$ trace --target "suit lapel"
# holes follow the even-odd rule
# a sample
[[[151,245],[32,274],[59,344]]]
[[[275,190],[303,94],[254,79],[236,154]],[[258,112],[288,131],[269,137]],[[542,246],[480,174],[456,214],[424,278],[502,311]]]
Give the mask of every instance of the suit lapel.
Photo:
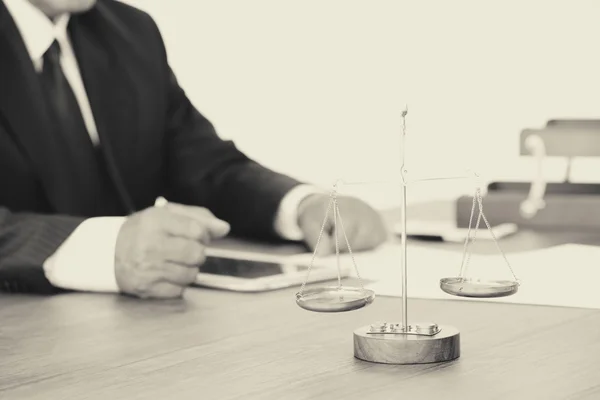
[[[8,124],[9,133],[13,135],[14,140],[20,145],[40,179],[49,201],[58,212],[73,210],[72,204],[77,201],[76,197],[69,187],[68,176],[69,166],[59,147],[61,143],[56,139],[45,103],[38,76],[17,28],[9,14],[4,4],[0,1],[0,54],[2,58],[0,62],[0,113]]]
[[[123,180],[122,171],[127,170],[127,161],[128,155],[121,152],[117,153],[115,149],[128,149],[128,142],[135,127],[130,126],[131,122],[135,120],[134,114],[136,110],[135,104],[131,103],[132,96],[128,96],[126,91],[130,84],[122,67],[117,63],[117,58],[111,51],[110,45],[106,37],[110,27],[101,28],[97,26],[99,10],[95,10],[91,13],[72,17],[69,28],[71,40],[89,101],[92,109],[104,157],[112,180],[115,185],[121,201],[128,212],[134,212],[134,206],[130,195]]]

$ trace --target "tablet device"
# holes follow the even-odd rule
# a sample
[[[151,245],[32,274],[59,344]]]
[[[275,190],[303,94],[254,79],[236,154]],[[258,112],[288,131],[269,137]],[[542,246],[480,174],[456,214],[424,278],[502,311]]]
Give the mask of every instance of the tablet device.
[[[296,263],[293,256],[279,256],[219,249],[210,249],[206,255],[206,261],[201,265],[194,286],[242,292],[260,292],[301,285],[306,279],[309,266]],[[309,283],[337,280],[338,274],[337,268],[313,265],[310,274]],[[341,277],[347,277],[350,272],[350,268],[342,268]]]

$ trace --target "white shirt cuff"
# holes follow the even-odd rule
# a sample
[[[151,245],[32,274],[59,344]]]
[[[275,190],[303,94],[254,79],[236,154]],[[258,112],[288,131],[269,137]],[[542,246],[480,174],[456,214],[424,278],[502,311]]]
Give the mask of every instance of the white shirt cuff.
[[[88,219],[78,226],[75,230],[59,248],[44,264],[45,275],[52,285],[65,289],[81,291],[106,292],[119,292],[115,274],[115,250],[118,233],[126,217],[101,217]]]
[[[287,193],[281,201],[275,221],[275,231],[284,239],[294,241],[300,241],[304,239],[304,235],[298,224],[298,207],[303,200],[310,195],[320,193],[326,193],[322,190],[310,185],[306,185],[302,184],[295,187]]]

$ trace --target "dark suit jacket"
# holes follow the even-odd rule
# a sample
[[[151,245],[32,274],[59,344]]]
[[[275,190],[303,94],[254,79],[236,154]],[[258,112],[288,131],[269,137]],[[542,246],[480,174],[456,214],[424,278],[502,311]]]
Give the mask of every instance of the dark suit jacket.
[[[111,214],[127,214],[153,205],[155,198],[162,195],[171,201],[208,207],[215,215],[231,223],[233,234],[264,238],[274,237],[274,218],[281,199],[298,182],[261,166],[244,155],[230,142],[219,139],[210,122],[193,107],[169,67],[161,36],[153,20],[146,13],[112,0],[100,0],[91,11],[71,17],[69,31],[99,133],[105,163],[119,209]],[[48,110],[36,72],[20,35],[4,4],[0,0],[0,287],[11,291],[50,292],[55,290],[44,276],[42,264],[85,218],[107,214],[102,207],[84,207],[63,173],[73,166],[67,165],[48,115]]]

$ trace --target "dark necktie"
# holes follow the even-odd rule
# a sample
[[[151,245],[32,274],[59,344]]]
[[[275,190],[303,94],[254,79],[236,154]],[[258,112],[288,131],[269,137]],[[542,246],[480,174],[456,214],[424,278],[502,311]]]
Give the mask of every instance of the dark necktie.
[[[100,147],[94,147],[84,122],[79,105],[72,89],[60,65],[60,44],[55,40],[43,57],[43,69],[41,75],[42,85],[47,96],[49,108],[54,124],[54,131],[56,140],[60,141],[60,147],[69,167],[64,178],[70,180],[70,190],[72,198],[69,212],[89,216],[116,213],[114,191],[107,175],[100,151]]]

